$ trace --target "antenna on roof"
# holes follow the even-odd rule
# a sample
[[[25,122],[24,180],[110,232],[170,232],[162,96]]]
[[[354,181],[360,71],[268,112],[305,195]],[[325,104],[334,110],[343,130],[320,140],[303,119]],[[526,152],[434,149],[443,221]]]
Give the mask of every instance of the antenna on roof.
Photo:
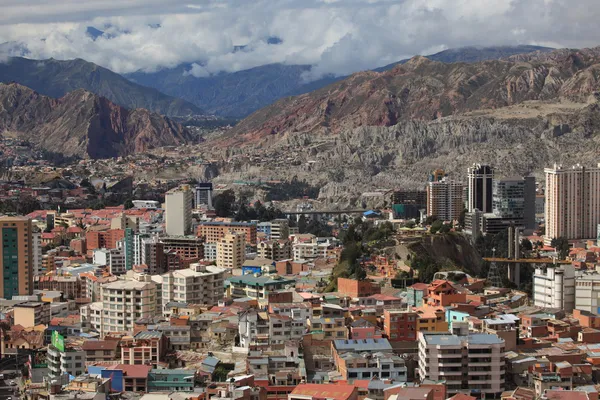
[[[489,268],[487,280],[489,281],[492,286],[497,287],[502,287],[502,280],[501,278],[499,269],[495,261],[492,261]],[[495,259],[495,255],[496,249],[494,248],[492,249],[493,255],[492,259]]]

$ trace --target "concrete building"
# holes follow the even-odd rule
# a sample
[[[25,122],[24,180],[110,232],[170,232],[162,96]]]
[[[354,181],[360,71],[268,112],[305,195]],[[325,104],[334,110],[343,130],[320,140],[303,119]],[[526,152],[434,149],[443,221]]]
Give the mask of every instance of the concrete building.
[[[183,260],[199,260],[204,258],[204,244],[203,239],[195,236],[175,237],[161,237],[160,240],[164,245],[164,252],[173,251]]]
[[[417,337],[417,320],[418,316],[416,312],[411,310],[390,310],[384,309],[384,331],[387,337],[390,342],[407,341],[416,341]]]
[[[285,219],[276,219],[271,221],[265,222],[257,222],[257,232],[266,235],[266,240],[278,240],[283,239],[287,240],[289,236],[289,220]]]
[[[50,303],[44,302],[34,302],[33,301],[19,304],[14,306],[14,325],[20,325],[26,328],[33,327],[39,325],[48,325],[50,322]]]
[[[428,333],[418,332],[418,366],[417,373],[421,381],[428,380],[446,380],[448,396],[463,392],[484,394],[486,398],[500,395],[505,390],[505,346],[504,341],[496,335],[488,334],[481,334],[455,335],[448,333]]]
[[[33,259],[32,252],[33,248],[32,233],[32,223],[30,219],[23,217],[2,217],[0,220],[0,226],[2,238],[2,242],[0,248],[0,263],[2,267],[0,271],[0,298],[10,299],[14,296],[25,295],[31,295],[33,292]]]
[[[190,268],[170,272],[163,275],[162,292],[162,304],[164,305],[170,302],[179,302],[191,304],[203,304],[211,306],[215,306],[223,296],[224,292],[224,276],[225,270],[221,268],[213,266],[205,266],[198,264],[192,264]]]
[[[92,303],[81,309],[82,324],[100,333],[101,337],[110,332],[129,332],[134,330],[135,322],[140,319],[155,316],[157,297],[156,285],[151,281],[150,276],[142,274],[131,280],[119,280],[101,285],[101,302]]]
[[[47,356],[47,363],[50,378],[59,380],[59,382],[68,383],[68,375],[77,376],[84,374],[86,369],[86,352],[79,347],[66,344],[63,337],[55,331],[52,337],[52,343],[48,345]]]
[[[211,261],[216,261],[217,257],[217,243],[205,243],[204,246],[204,260]]]
[[[453,181],[445,177],[440,180],[432,181],[428,182],[427,191],[427,215],[432,216],[436,216],[440,219],[446,221],[451,221],[458,220],[462,211],[464,210],[463,184]]]
[[[199,209],[202,205],[209,209],[213,209],[213,205],[212,201],[213,197],[213,186],[211,182],[203,182],[205,183],[200,183],[195,187],[194,192],[194,207]]]
[[[249,298],[256,299],[261,304],[267,304],[268,300],[268,295],[270,292],[287,289],[294,289],[296,281],[293,279],[287,279],[276,276],[264,276],[256,277],[252,275],[245,275],[243,276],[233,276],[227,279],[229,285],[227,289],[227,296],[234,298]]]
[[[577,310],[591,313],[595,315],[600,315],[600,274],[596,273],[586,274],[578,275],[575,281],[575,309]]]
[[[125,274],[127,270],[126,269],[126,255],[124,249],[120,248],[114,249],[95,249],[93,252],[93,263],[99,265],[103,265],[108,266],[111,274],[116,276]]]
[[[230,269],[240,268],[245,260],[245,250],[246,244],[244,235],[236,233],[226,233],[217,243],[217,256],[216,263],[219,268]]]
[[[257,255],[259,258],[270,259],[276,261],[287,260],[292,258],[292,248],[291,243],[287,240],[269,240],[259,242],[257,246]]]
[[[569,240],[580,239],[593,239],[597,238],[598,226],[600,222],[600,164],[595,168],[587,168],[578,164],[569,169],[556,164],[551,168],[544,169],[546,177],[546,187],[545,194],[546,198],[545,217],[546,231],[544,239],[545,244],[549,246],[553,238],[564,238]]]
[[[197,232],[197,236],[204,237],[206,243],[218,243],[227,233],[236,233],[244,235],[247,244],[254,245],[257,243],[257,224],[240,222],[203,222],[198,225]]]
[[[550,266],[546,268],[536,267],[533,279],[533,293],[534,305],[539,307],[563,309],[570,313],[575,307],[575,275],[573,266],[569,264],[560,266]]]
[[[170,236],[184,236],[190,234],[192,231],[192,210],[193,194],[188,185],[182,185],[181,187],[168,191],[165,196],[166,234]]]
[[[468,168],[468,188],[467,209],[469,213],[476,209],[484,213],[492,213],[492,185],[494,173],[493,169],[488,165],[474,164],[473,166]]]
[[[32,268],[32,272],[34,276],[43,273],[42,264],[42,251],[41,232],[32,232],[32,261],[33,263]]]
[[[529,231],[535,229],[535,177],[531,176],[524,177],[508,178],[494,181],[492,191],[492,213],[498,217],[507,220],[512,220],[516,226],[522,226]]]
[[[147,270],[150,275],[161,274],[167,271],[164,244],[159,241],[157,237],[150,237],[152,238],[142,239],[141,244],[141,261],[138,265],[142,264],[148,266]]]

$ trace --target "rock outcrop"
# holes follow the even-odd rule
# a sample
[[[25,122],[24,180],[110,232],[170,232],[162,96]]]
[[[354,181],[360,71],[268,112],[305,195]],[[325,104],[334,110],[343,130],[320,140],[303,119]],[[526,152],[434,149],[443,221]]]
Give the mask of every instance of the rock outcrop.
[[[83,157],[102,158],[121,156],[144,151],[159,146],[184,144],[192,140],[190,132],[180,125],[167,118],[144,109],[129,110],[114,104],[108,100],[82,89],[71,92],[59,99],[43,96],[29,88],[18,84],[0,84],[0,132],[22,135],[26,139],[43,149],[53,152]]]

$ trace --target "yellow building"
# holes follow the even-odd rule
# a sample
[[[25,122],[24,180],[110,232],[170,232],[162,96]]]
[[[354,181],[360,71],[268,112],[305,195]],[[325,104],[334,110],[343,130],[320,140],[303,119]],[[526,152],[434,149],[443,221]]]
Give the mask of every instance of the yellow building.
[[[223,238],[218,241],[217,246],[217,267],[227,269],[232,269],[241,268],[241,267],[245,260],[245,239],[244,235],[233,233],[227,233]]]
[[[14,325],[20,325],[25,328],[32,327],[39,325],[48,325],[50,322],[50,304],[45,302],[28,302],[20,304],[14,306]]]
[[[415,308],[417,315],[417,331],[424,332],[448,332],[448,324],[445,317],[445,309],[442,307],[438,307],[424,306],[419,308]]]
[[[25,217],[2,217],[0,220],[0,225],[2,240],[0,248],[0,264],[3,266],[0,269],[0,298],[10,299],[14,296],[23,295],[31,295],[33,292],[33,254],[32,225],[31,220]]]
[[[325,340],[348,339],[349,335],[349,331],[345,324],[345,318],[313,318],[308,321],[311,333],[315,339],[321,340]]]

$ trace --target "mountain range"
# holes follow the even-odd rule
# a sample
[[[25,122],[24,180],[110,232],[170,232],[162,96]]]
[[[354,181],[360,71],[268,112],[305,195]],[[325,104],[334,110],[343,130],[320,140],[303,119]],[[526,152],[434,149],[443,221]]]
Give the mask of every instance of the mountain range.
[[[68,156],[76,155],[81,157],[106,158],[127,155],[166,145],[178,145],[191,142],[193,138],[190,132],[179,124],[167,118],[144,109],[129,110],[91,92],[81,89],[77,89],[58,99],[42,95],[27,87],[16,83],[0,84],[0,131],[5,135],[15,135],[29,141],[38,147]]]
[[[129,109],[142,108],[168,116],[187,116],[205,114],[202,109],[184,100],[166,95],[155,89],[137,84],[112,71],[81,59],[62,61],[53,59],[41,60],[35,60],[19,57],[11,57],[6,62],[0,63],[0,82],[7,83],[15,82],[31,88],[41,94],[52,97],[61,97],[77,89],[84,89],[106,98],[112,102]]]
[[[294,65],[272,64],[232,73],[221,73],[206,77],[195,77],[190,72],[193,66],[186,64],[152,73],[138,72],[124,75],[129,79],[139,84],[155,88],[168,95],[186,100],[211,113],[223,116],[242,118],[284,97],[307,93],[321,88],[338,81],[344,80],[348,77],[329,75],[315,81],[306,81],[306,75],[312,68],[308,65]],[[435,61],[450,62],[474,62],[491,59],[496,59],[536,51],[547,51],[551,49],[545,47],[521,45],[523,46],[468,47],[443,51],[426,57]],[[375,70],[381,72],[408,61],[403,60]]]

